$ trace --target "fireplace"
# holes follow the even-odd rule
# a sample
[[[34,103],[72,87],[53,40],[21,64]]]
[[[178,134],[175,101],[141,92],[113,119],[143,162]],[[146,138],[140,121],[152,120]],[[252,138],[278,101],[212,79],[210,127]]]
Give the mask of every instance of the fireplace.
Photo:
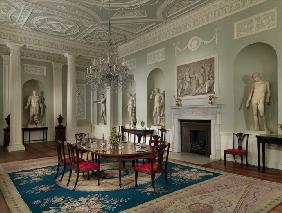
[[[187,152],[200,154],[209,156],[211,153],[211,121],[209,120],[182,120],[180,121],[181,131],[181,152]]]
[[[222,105],[218,104],[213,105],[194,105],[179,107],[171,107],[172,115],[172,134],[171,147],[172,151],[177,152],[181,152],[186,148],[182,149],[182,132],[181,123],[186,121],[193,122],[198,122],[196,123],[203,122],[199,124],[203,126],[205,125],[209,125],[208,137],[210,142],[208,144],[208,152],[204,154],[208,155],[210,152],[210,158],[215,159],[220,159],[221,148],[220,135],[221,117]],[[195,147],[199,146],[203,146],[202,138],[207,138],[207,134],[206,129],[194,128],[192,132],[192,137],[200,138],[197,143],[193,144],[193,152]],[[208,123],[210,124],[203,124]],[[190,149],[191,152],[191,146]]]

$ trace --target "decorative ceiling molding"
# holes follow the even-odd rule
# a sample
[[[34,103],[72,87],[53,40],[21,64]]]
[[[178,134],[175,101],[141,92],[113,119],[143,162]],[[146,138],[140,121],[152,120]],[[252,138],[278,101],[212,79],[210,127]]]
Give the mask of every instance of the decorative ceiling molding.
[[[53,37],[49,35],[45,35],[41,33],[33,32],[15,28],[11,28],[0,24],[0,43],[4,43],[8,41],[14,42],[16,43],[23,44],[27,47],[31,49],[47,52],[53,53],[62,54],[70,52],[76,55],[92,56],[96,56],[100,54],[102,50],[101,48],[96,48],[94,49],[88,45],[73,41],[69,41],[64,39],[60,39]]]
[[[276,28],[277,28],[277,9],[275,8],[270,10],[269,10],[247,18],[239,21],[234,24],[234,39],[238,39],[261,32]]]
[[[182,16],[171,21],[138,37],[133,40],[119,46],[119,51],[121,56],[126,56],[137,52],[144,49],[155,45],[167,40],[175,37],[184,33],[194,30],[203,26],[219,20],[254,6],[262,3],[267,0],[238,0],[234,1],[226,0],[217,0],[212,3],[204,5],[198,9],[193,11],[190,13]]]

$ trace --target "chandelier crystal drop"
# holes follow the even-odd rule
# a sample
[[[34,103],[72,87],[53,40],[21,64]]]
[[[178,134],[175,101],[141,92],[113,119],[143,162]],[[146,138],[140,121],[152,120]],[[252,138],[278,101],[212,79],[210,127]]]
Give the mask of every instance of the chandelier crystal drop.
[[[121,87],[125,85],[130,78],[129,71],[128,67],[126,66],[125,59],[119,57],[117,46],[113,42],[111,32],[111,21],[109,13],[108,32],[108,39],[106,47],[104,52],[101,58],[95,59],[95,57],[92,61],[92,65],[87,68],[85,77],[86,83],[92,86],[97,89],[98,88],[103,88],[109,86],[113,88]],[[109,9],[110,7],[110,0],[109,2]]]

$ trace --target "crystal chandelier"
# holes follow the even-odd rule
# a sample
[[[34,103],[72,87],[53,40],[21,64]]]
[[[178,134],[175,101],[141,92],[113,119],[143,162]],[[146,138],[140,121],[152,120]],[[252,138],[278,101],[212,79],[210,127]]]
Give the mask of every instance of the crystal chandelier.
[[[109,86],[113,88],[121,87],[125,85],[131,76],[128,74],[129,70],[125,62],[124,58],[120,59],[118,53],[117,47],[112,40],[111,23],[110,12],[109,13],[108,32],[108,39],[105,51],[101,58],[96,59],[94,58],[91,66],[87,67],[86,72],[85,79],[87,84],[91,85],[95,88],[103,88]],[[109,0],[109,12],[110,11],[110,2]]]

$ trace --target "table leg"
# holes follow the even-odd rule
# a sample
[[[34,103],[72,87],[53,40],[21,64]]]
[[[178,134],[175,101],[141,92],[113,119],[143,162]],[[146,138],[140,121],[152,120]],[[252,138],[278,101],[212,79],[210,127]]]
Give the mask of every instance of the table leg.
[[[141,141],[142,135],[137,135],[138,139],[138,143],[142,142]]]
[[[262,143],[262,156],[263,168],[263,172],[265,172],[265,143]]]
[[[257,142],[258,158],[258,170],[260,170],[260,142]]]
[[[29,131],[29,146],[30,144],[30,129]]]
[[[119,159],[119,183],[120,189],[122,185],[121,184],[121,168],[122,170],[121,165],[122,167],[121,159]]]

